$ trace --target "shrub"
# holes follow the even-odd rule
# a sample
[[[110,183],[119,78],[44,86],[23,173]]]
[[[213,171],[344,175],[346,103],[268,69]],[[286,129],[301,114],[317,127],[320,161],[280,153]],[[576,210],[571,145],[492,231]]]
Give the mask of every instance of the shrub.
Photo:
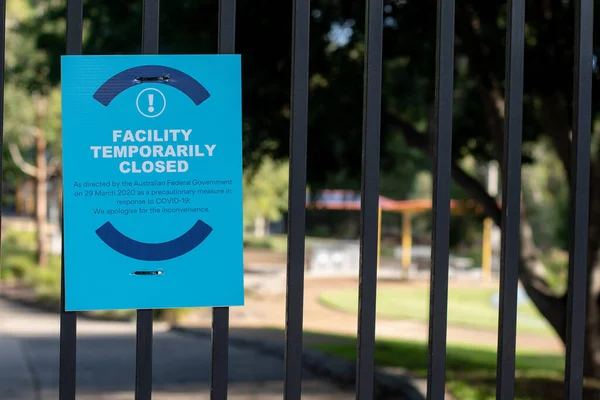
[[[2,239],[2,247],[0,274],[0,281],[15,281],[33,289],[36,296],[36,301],[45,307],[59,309],[61,294],[61,261],[59,255],[51,255],[47,268],[40,268],[36,265],[35,252],[35,236],[30,232],[8,231]],[[108,310],[87,312],[88,316],[106,319],[131,320],[136,314],[135,310]],[[180,321],[194,309],[176,309],[154,310],[155,318],[169,321],[175,323]]]

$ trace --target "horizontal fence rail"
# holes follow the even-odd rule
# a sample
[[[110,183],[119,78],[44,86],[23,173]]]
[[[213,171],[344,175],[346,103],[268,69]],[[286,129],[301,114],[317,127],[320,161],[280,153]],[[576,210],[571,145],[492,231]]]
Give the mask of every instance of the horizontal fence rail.
[[[570,177],[569,264],[566,331],[565,399],[572,400],[582,399],[584,371],[588,260],[588,227],[590,198],[590,155],[592,120],[593,0],[574,0],[574,29],[573,124]],[[514,399],[517,319],[517,291],[519,281],[521,214],[521,177],[525,55],[525,0],[507,0],[505,114],[502,159],[501,259],[496,382],[496,399]],[[380,221],[379,202],[383,61],[384,0],[366,0],[362,146],[359,288],[355,395],[357,400],[375,400],[375,353],[377,270],[379,253],[378,234]],[[450,237],[450,186],[453,163],[452,157],[455,24],[455,0],[437,0],[435,91],[432,139],[433,214],[428,347],[427,399],[442,400],[445,394]],[[285,400],[300,400],[302,396],[303,362],[303,323],[307,166],[309,75],[311,8],[309,0],[286,0],[292,2],[293,14],[290,26],[292,33],[290,148],[287,257],[284,386],[282,395]],[[75,400],[76,393],[77,313],[65,311],[64,254],[61,269],[61,289],[59,376],[59,400]],[[211,345],[212,351],[211,400],[227,400],[229,380],[229,307],[214,307],[212,315]],[[135,400],[151,400],[152,394],[153,310],[137,310]],[[218,0],[218,54],[235,54],[236,0]],[[160,0],[143,0],[142,54],[159,54]],[[67,0],[66,20],[66,55],[82,55],[83,0]],[[0,76],[0,114],[4,119],[4,103],[6,0],[0,0],[1,53]],[[4,131],[0,126],[0,147]]]

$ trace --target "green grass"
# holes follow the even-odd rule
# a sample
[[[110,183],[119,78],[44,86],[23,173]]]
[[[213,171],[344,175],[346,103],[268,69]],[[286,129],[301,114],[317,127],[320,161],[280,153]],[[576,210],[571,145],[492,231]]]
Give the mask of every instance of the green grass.
[[[287,249],[287,235],[272,235],[264,237],[258,237],[250,235],[246,235],[244,239],[244,247],[268,250],[279,253],[285,253]]]
[[[8,231],[2,239],[2,245],[0,273],[0,279],[6,282],[32,288],[37,302],[51,308],[58,309],[60,304],[61,284],[61,262],[60,255],[50,254],[48,267],[40,268],[37,264],[35,248],[35,232]],[[115,315],[118,313],[110,313]]]
[[[459,400],[495,400],[496,351],[492,349],[451,345],[448,345],[446,370],[447,390]],[[563,394],[561,380],[563,379],[564,359],[563,355],[522,353],[517,353],[516,364],[516,400],[547,400],[562,399]],[[381,340],[376,342],[375,353],[376,365],[380,367],[401,367],[422,378],[426,378],[428,354],[427,344],[422,342]],[[356,344],[346,339],[338,343],[325,343],[313,345],[317,349],[350,360],[356,360]]]
[[[26,285],[34,288],[39,297],[48,299],[48,301],[53,302],[58,306],[60,298],[60,257],[56,255],[51,255],[49,259],[49,264],[47,268],[38,268],[36,264],[35,251],[35,234],[32,232],[20,232],[10,231],[2,238],[2,251],[0,275],[0,279],[10,282],[20,282]]]
[[[28,287],[32,289],[37,303],[58,310],[60,305],[61,285],[61,261],[59,255],[50,255],[48,267],[40,268],[37,264],[35,254],[35,232],[9,231],[2,238],[2,248],[0,262],[0,280],[10,283]],[[166,309],[154,310],[155,319],[164,319],[175,322],[186,316],[192,309]],[[135,314],[135,310],[109,310],[88,312],[89,316],[112,319],[132,318]]]
[[[495,290],[474,287],[469,289],[459,288],[449,288],[448,319],[450,325],[497,331],[498,311],[490,301]],[[429,289],[425,287],[404,287],[396,289],[384,288],[378,290],[377,297],[377,316],[389,319],[422,321],[426,323],[428,319],[429,297]],[[554,335],[553,331],[531,303],[519,306],[518,325],[518,332],[545,335]],[[357,313],[358,304],[357,289],[339,289],[323,292],[320,297],[320,301],[325,305],[333,309],[351,313]]]

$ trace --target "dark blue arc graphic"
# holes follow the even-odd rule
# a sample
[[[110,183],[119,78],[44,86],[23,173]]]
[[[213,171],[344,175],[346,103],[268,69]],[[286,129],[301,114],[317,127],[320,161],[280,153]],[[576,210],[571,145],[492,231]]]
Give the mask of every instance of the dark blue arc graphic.
[[[145,261],[162,261],[172,259],[185,254],[192,250],[204,241],[213,230],[210,226],[201,220],[198,220],[191,229],[175,239],[169,241],[158,243],[148,243],[137,241],[126,236],[119,231],[109,222],[107,222],[97,229],[96,233],[104,243],[106,243],[109,247],[125,256],[135,259]]]
[[[209,92],[196,80],[187,74],[179,70],[170,67],[158,65],[145,65],[131,68],[118,73],[111,77],[99,87],[92,97],[105,106],[109,105],[111,101],[121,93],[131,87],[143,84],[152,83],[167,85],[177,89],[186,94],[197,106],[210,97]],[[169,80],[136,80],[141,77],[148,78],[164,77],[167,76]]]

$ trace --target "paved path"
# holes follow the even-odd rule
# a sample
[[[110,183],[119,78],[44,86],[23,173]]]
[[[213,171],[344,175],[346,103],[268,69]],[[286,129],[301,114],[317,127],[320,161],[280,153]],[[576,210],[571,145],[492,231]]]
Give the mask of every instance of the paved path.
[[[53,400],[58,398],[59,319],[57,315],[38,312],[0,300],[0,400]],[[78,331],[77,400],[132,400],[135,376],[135,324],[78,320]],[[156,324],[154,346],[154,389],[153,400],[209,399],[210,369],[210,340],[169,332],[164,325]],[[257,353],[252,349],[230,346],[230,400],[273,400],[282,398],[283,360]],[[306,371],[304,377],[303,400],[342,400],[355,398],[351,388],[342,390],[328,381],[317,379]]]

